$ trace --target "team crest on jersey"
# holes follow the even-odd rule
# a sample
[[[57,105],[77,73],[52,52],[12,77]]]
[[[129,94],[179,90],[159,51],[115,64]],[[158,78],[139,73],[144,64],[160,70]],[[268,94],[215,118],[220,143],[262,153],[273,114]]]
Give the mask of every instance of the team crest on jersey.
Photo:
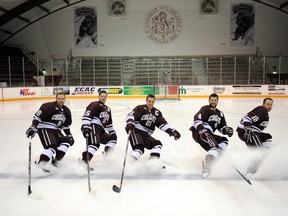
[[[154,122],[156,122],[156,117],[151,114],[146,114],[141,117],[141,121],[149,121],[147,120]]]
[[[173,41],[178,37],[181,32],[182,28],[182,20],[180,15],[177,10],[176,10],[169,6],[165,5],[158,5],[151,9],[147,14],[144,20],[144,28],[145,32],[149,39],[155,42],[156,43],[163,44],[167,44]]]
[[[102,119],[102,123],[104,124],[108,122],[110,117],[110,115],[105,111],[104,111],[99,114],[99,118]]]
[[[208,122],[214,121],[215,122],[219,123],[220,125],[221,118],[216,115],[211,115],[208,120]]]
[[[65,122],[66,118],[63,114],[56,114],[52,116],[52,120],[60,121]]]

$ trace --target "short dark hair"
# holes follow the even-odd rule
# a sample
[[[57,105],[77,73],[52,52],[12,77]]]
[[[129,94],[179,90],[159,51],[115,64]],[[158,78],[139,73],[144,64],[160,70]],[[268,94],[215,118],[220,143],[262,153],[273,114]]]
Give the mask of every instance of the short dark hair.
[[[104,90],[101,90],[98,95],[100,96],[103,92],[104,93],[107,95],[109,94]]]
[[[209,101],[211,97],[216,97],[218,101],[219,98],[217,94],[216,93],[212,93],[209,97]]]
[[[156,99],[154,95],[153,94],[149,94],[146,96],[146,100],[147,102],[148,98],[154,98],[154,101]]]
[[[66,96],[66,95],[64,91],[60,91],[56,93],[56,97],[57,99],[58,95],[64,95],[65,98]]]
[[[271,100],[273,103],[273,99],[268,97],[266,98],[264,98],[263,101],[263,106],[267,100]]]

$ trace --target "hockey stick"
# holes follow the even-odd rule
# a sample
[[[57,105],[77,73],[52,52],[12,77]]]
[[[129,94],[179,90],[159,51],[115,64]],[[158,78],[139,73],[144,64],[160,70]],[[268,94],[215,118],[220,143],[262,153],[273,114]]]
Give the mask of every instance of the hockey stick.
[[[40,199],[43,197],[39,194],[32,193],[31,184],[31,147],[32,143],[31,139],[32,140],[31,136],[29,136],[29,147],[28,162],[28,196],[35,199]]]
[[[88,136],[86,136],[86,154],[87,162],[86,160],[87,168],[88,176],[87,174],[88,180],[88,189],[89,193],[91,192],[91,188],[90,177],[90,170],[89,159],[88,144]]]
[[[232,163],[231,165],[236,172],[249,184],[252,185],[251,181],[242,174]],[[208,138],[208,141],[207,141],[210,146],[215,148],[216,145],[215,145],[214,141],[210,138]],[[203,164],[202,165],[203,167]]]
[[[28,167],[28,196],[32,193],[31,186],[31,135],[29,138],[29,152]]]
[[[87,171],[88,187],[88,192],[92,195],[94,196],[96,194],[96,190],[92,190],[91,187],[90,172],[89,156],[88,147],[89,143],[88,140],[88,136],[90,135],[87,135],[85,139],[86,139],[86,152],[87,156],[86,154],[87,160],[86,162],[87,166]]]
[[[127,141],[125,152],[125,154],[123,164],[122,172],[121,176],[120,185],[119,187],[115,185],[114,184],[112,188],[114,192],[119,193],[121,192],[123,180],[125,169],[126,162],[128,149],[130,136],[131,132],[132,131],[129,131]]]
[[[242,174],[234,165],[231,165],[238,174],[249,184],[252,185],[251,181]]]
[[[88,144],[89,146],[88,139],[88,133],[85,138],[86,140],[86,156],[87,162],[86,160],[87,170],[88,188],[88,192],[90,193],[91,192],[91,188],[90,173],[90,168],[89,159]]]

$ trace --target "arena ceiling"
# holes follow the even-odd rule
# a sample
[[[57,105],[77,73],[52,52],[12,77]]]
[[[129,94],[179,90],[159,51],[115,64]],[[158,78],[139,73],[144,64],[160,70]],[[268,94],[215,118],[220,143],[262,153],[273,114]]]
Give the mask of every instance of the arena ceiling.
[[[13,36],[27,27],[43,18],[52,14],[58,11],[71,6],[85,1],[86,0],[23,0],[1,0],[0,5],[0,46]],[[288,0],[251,0],[252,2],[256,2],[275,9],[288,14]]]
[[[86,1],[84,0],[1,0],[0,3],[0,46],[13,36],[27,27],[40,20],[58,11],[71,6]]]

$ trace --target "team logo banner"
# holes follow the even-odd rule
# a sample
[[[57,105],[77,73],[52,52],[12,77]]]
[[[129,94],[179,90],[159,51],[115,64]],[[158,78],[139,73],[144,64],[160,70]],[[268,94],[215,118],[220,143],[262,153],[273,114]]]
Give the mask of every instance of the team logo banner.
[[[178,37],[181,32],[182,28],[182,20],[180,15],[177,10],[176,10],[169,6],[165,5],[158,5],[151,9],[147,14],[144,20],[144,28],[145,32],[149,39],[156,43],[161,44],[167,44],[173,41]]]
[[[90,48],[97,47],[97,18],[96,7],[74,7],[74,34],[75,48]]]
[[[231,31],[230,44],[233,45],[244,46],[249,45],[253,45],[254,43],[254,34],[255,12],[255,7],[253,3],[251,4],[246,4],[240,3],[242,4],[231,4],[231,21],[230,25]]]

